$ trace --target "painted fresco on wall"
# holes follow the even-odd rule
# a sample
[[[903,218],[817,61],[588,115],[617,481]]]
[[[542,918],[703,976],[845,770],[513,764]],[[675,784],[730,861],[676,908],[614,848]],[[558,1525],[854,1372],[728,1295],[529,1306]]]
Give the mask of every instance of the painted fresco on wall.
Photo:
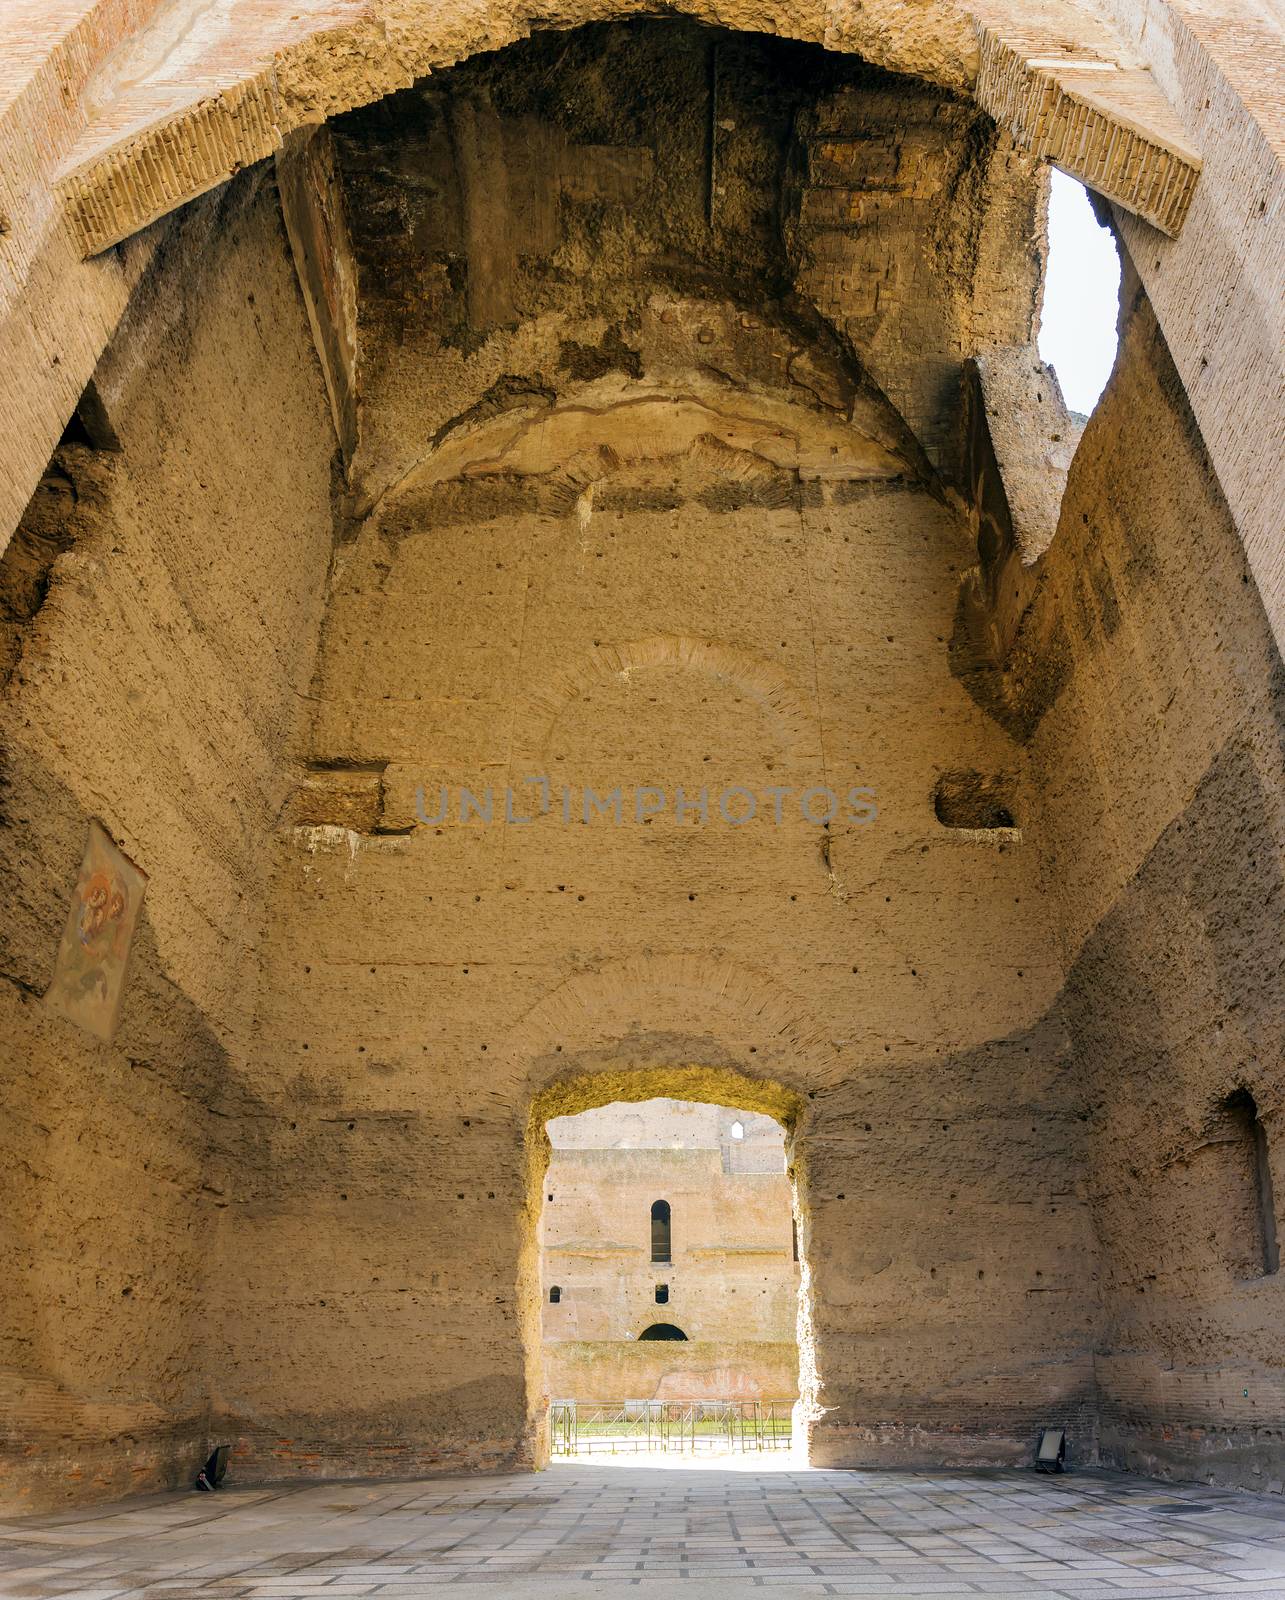
[[[91,820],[85,852],[63,932],[46,1001],[50,1008],[103,1040],[111,1041],[118,1023],[131,944],[148,877],[121,852],[100,824]]]

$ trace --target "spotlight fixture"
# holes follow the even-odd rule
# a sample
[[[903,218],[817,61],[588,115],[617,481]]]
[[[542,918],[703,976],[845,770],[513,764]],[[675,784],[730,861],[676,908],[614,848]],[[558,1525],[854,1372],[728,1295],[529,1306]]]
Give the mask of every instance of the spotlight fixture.
[[[213,1450],[197,1476],[194,1486],[198,1491],[209,1492],[217,1490],[226,1474],[229,1445],[220,1445]]]
[[[1041,1430],[1036,1450],[1034,1466],[1037,1471],[1048,1473],[1059,1473],[1064,1471],[1066,1447],[1065,1429],[1046,1428]]]

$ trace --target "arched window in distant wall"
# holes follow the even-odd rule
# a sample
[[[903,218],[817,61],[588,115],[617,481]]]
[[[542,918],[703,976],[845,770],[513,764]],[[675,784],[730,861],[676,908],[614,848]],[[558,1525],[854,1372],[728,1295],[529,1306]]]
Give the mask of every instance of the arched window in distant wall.
[[[653,1203],[651,1210],[651,1258],[654,1263],[669,1263],[671,1259],[671,1208],[667,1201],[659,1200]]]
[[[656,1323],[646,1328],[639,1336],[639,1341],[680,1341],[687,1342],[688,1337],[683,1330],[672,1324],[664,1323]]]
[[[1237,1154],[1237,1176],[1243,1191],[1237,1209],[1244,1218],[1244,1243],[1237,1255],[1243,1258],[1252,1275],[1271,1275],[1279,1269],[1280,1261],[1276,1213],[1267,1136],[1253,1095],[1242,1087],[1223,1101],[1223,1110],[1233,1131]]]
[[[562,1292],[560,1286],[554,1285],[549,1288],[548,1299],[550,1304],[560,1304]]]

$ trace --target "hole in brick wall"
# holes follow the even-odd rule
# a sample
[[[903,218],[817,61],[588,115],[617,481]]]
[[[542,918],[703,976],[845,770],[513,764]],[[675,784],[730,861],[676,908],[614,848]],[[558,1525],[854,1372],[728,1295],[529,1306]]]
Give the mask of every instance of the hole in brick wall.
[[[113,435],[108,443],[98,443],[77,414],[72,417],[0,559],[0,688],[7,682],[17,666],[25,646],[29,625],[44,605],[54,579],[57,559],[111,522],[113,509],[110,498],[113,467],[101,451],[115,447]]]
[[[973,830],[1013,829],[1017,824],[1007,793],[1006,781],[1002,777],[988,776],[971,771],[942,774],[933,793],[934,813],[944,827]]]
[[[653,1262],[668,1263],[671,1259],[671,1225],[672,1217],[670,1204],[662,1199],[654,1202],[651,1208],[651,1258]]]

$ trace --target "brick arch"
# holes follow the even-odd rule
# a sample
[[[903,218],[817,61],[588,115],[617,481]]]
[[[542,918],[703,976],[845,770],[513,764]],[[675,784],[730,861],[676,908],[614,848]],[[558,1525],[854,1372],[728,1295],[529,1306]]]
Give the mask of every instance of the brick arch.
[[[816,756],[820,750],[817,723],[787,674],[772,661],[716,639],[684,635],[655,634],[646,637],[602,644],[585,652],[527,700],[515,730],[515,748],[534,757],[543,755],[550,747],[558,721],[567,707],[594,686],[643,672],[669,669],[691,672],[734,687],[766,711],[779,732],[783,747],[800,756]]]
[[[115,40],[105,19],[76,40],[62,77],[80,77],[87,124],[62,165],[58,184],[73,231],[85,255],[102,250],[278,149],[285,135],[377,99],[476,54],[518,42],[536,28],[555,30],[655,13],[648,0],[539,0],[524,9],[480,0],[309,0],[288,9],[250,0],[202,10],[191,0],[188,29],[177,28],[174,7],[150,18],[150,26],[118,21]],[[1178,119],[1152,80],[1108,24],[1066,0],[1033,9],[1023,0],[951,0],[907,5],[904,0],[872,0],[858,8],[837,0],[771,0],[765,7],[738,0],[680,0],[670,9],[705,24],[814,43],[975,97],[1016,138],[1166,231],[1178,231],[1200,166]]]
[[[0,466],[0,543],[7,541],[158,240],[154,233],[133,240],[128,250],[81,262],[277,151],[288,137],[470,56],[551,29],[655,13],[646,0],[534,0],[522,10],[481,0],[308,0],[290,9],[248,0],[201,8],[193,0],[73,0],[0,17],[0,42],[8,67],[0,136],[0,197],[10,274],[0,273],[0,324],[18,329],[13,360],[0,378],[0,412],[11,420],[9,457]],[[1164,332],[1243,542],[1278,644],[1285,644],[1285,569],[1277,558],[1278,493],[1264,453],[1280,412],[1279,311],[1264,302],[1261,285],[1272,280],[1285,174],[1268,130],[1259,64],[1278,49],[1279,31],[1249,0],[1234,0],[1216,30],[1169,0],[1111,0],[1094,14],[1069,0],[1032,7],[1023,0],[769,0],[676,0],[668,9],[704,23],[815,43],[974,98],[1022,146],[1084,180],[1114,204],[1117,224]],[[1243,427],[1247,392],[1262,427]],[[174,25],[181,13],[191,23],[176,50]],[[1198,182],[1204,144],[1210,177]]]
[[[837,1081],[844,1071],[837,1051],[809,1016],[801,1001],[766,972],[706,954],[678,953],[632,957],[568,977],[514,1022],[501,1046],[511,1072],[525,1083],[527,1095],[551,1115],[581,1110],[616,1099],[646,1099],[661,1094],[715,1101],[731,1085],[747,1108],[784,1118],[796,1116],[811,1089]]]

